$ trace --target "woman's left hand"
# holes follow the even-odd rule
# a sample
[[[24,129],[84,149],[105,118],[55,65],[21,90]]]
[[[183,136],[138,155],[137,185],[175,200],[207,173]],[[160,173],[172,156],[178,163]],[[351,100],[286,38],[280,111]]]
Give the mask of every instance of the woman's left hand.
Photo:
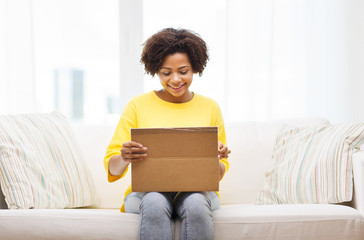
[[[219,160],[221,159],[228,158],[228,154],[232,153],[230,152],[232,151],[228,149],[228,147],[221,142],[219,140],[218,145],[218,152]]]

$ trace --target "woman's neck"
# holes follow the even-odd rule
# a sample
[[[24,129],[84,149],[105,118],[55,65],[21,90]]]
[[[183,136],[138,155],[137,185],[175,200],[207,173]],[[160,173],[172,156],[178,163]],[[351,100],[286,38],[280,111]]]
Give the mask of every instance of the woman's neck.
[[[161,99],[168,102],[175,103],[184,103],[188,102],[192,100],[194,96],[194,93],[190,91],[186,92],[184,95],[177,97],[174,96],[167,91],[164,90],[166,89],[162,89],[158,91],[155,91],[156,95]]]

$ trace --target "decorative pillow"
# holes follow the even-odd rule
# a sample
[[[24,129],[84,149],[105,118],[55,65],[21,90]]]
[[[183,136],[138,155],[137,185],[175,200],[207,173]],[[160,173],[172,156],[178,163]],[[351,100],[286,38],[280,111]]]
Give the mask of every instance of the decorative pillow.
[[[0,116],[0,184],[7,204],[9,209],[50,208],[69,208],[93,205],[98,202],[98,198],[92,177],[85,163],[77,142],[70,126],[65,117],[59,113],[42,114],[10,115]]]
[[[271,166],[266,173],[266,177],[264,180],[263,187],[259,193],[257,204],[286,204],[319,203],[336,203],[350,201],[352,197],[353,184],[352,177],[352,154],[360,149],[360,145],[364,143],[364,123],[344,123],[342,124],[324,124],[316,127],[294,128],[284,127],[276,140],[276,144],[273,153]]]

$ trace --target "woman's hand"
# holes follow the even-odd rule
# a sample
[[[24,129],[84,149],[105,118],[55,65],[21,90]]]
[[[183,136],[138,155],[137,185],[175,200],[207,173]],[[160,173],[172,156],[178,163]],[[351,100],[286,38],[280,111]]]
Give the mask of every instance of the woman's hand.
[[[218,145],[218,152],[219,160],[226,158],[228,158],[228,154],[232,153],[230,152],[232,151],[228,149],[228,147],[221,142],[219,140]]]
[[[218,145],[218,154],[219,160],[226,158],[228,158],[228,154],[232,153],[231,152],[231,150],[229,150],[227,146],[226,146],[221,142],[219,140]],[[221,180],[223,178],[225,171],[225,167],[223,163],[221,162],[219,162],[219,179]]]
[[[121,154],[119,155],[115,155],[110,158],[109,165],[109,171],[110,175],[115,176],[119,176],[123,174],[126,170],[130,163],[142,160],[146,157],[147,157],[147,148],[142,146],[143,145],[132,141],[129,141],[122,144]]]
[[[127,141],[129,142],[124,142],[122,145],[121,154],[122,160],[129,163],[138,161],[142,160],[147,157],[147,148],[142,146],[142,144],[132,141]]]

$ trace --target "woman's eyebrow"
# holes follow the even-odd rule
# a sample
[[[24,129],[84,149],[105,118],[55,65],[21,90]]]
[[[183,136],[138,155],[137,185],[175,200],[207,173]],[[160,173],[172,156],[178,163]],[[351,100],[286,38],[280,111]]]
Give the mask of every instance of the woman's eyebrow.
[[[187,66],[182,66],[177,69],[180,69],[187,67],[190,67],[186,65]]]
[[[166,67],[161,67],[161,69],[165,68],[164,69],[172,70],[172,68]],[[183,66],[182,66],[177,69],[180,69],[187,67],[190,67],[187,65]]]
[[[185,68],[187,67],[187,68],[191,66],[185,65],[187,66],[183,66],[176,69],[180,69]],[[166,67],[161,67],[161,70],[163,68],[168,70],[172,70],[172,68]]]

